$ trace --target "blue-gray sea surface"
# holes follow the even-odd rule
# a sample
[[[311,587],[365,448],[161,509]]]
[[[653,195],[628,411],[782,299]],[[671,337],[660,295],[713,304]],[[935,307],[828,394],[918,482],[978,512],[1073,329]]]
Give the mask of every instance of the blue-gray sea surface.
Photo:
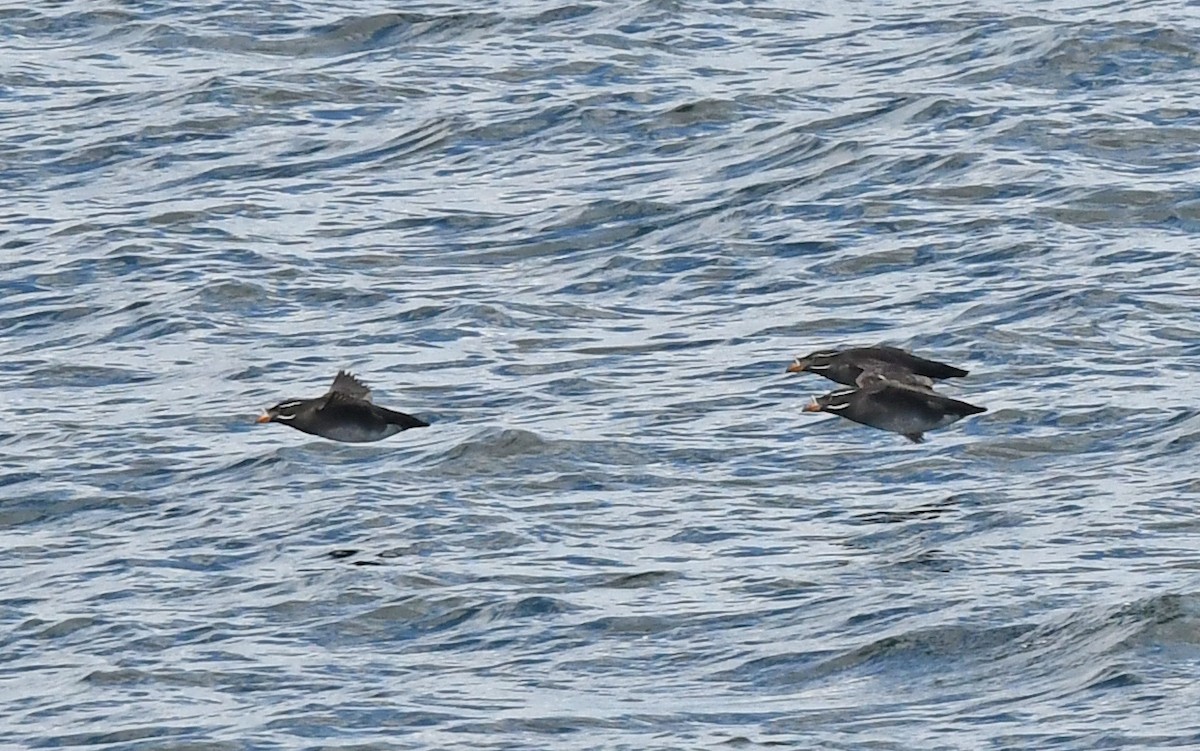
[[[113,749],[1200,749],[1200,13],[1166,2],[529,2],[70,2],[8,3],[0,12],[0,543],[0,747]],[[801,408],[833,383],[782,371],[796,353],[882,341],[971,370],[942,389],[989,411],[932,433],[924,444]],[[433,423],[376,444],[340,444],[253,419],[275,401],[323,393],[338,368],[352,369],[375,389],[376,401]]]

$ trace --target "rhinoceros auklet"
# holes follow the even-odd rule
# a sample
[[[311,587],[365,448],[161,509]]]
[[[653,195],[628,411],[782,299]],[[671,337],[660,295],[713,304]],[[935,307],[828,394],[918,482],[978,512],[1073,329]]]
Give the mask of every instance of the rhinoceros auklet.
[[[860,375],[865,372],[874,372],[884,375],[894,381],[907,382],[917,385],[931,386],[934,379],[966,376],[968,371],[960,368],[916,356],[905,350],[887,346],[851,348],[843,351],[831,350],[817,351],[803,357],[797,357],[793,363],[786,368],[787,372],[812,372],[846,385],[856,385]]]
[[[257,423],[278,422],[307,433],[342,442],[371,442],[383,439],[410,428],[427,427],[428,423],[416,417],[377,406],[372,403],[370,389],[347,371],[339,371],[326,394],[315,398],[286,400],[270,408],[257,418]]]
[[[901,434],[915,443],[923,442],[923,432],[947,426],[967,416],[985,412],[985,408],[937,394],[933,390],[910,381],[893,380],[878,372],[866,371],[858,379],[855,387],[837,390],[813,399],[803,410],[807,412],[825,411],[865,425]]]

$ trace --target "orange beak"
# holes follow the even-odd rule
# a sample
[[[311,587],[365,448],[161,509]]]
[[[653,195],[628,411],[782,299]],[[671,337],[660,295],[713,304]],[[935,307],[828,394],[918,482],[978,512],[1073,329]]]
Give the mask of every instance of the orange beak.
[[[794,373],[804,372],[807,365],[807,363],[799,359],[797,359],[786,368],[785,372]]]
[[[807,412],[814,412],[821,411],[821,408],[815,398],[811,402],[804,407],[802,411]]]
[[[270,421],[271,419],[270,415],[265,412],[261,415],[254,421],[257,423],[265,423]]]

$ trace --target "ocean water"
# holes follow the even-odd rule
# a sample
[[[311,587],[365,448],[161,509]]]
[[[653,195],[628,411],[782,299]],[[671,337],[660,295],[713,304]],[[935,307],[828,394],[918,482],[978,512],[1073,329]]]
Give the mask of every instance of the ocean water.
[[[1200,18],[1191,7],[1161,2],[531,3],[229,2],[206,4],[139,1],[11,4],[0,10],[0,545],[0,747],[112,749],[1025,749],[1200,748],[1200,385]],[[877,342],[903,346],[972,371],[943,389],[989,411],[930,434],[925,445],[801,408],[832,383],[782,372],[796,353]],[[361,375],[382,403],[433,423],[372,445],[337,444],[253,419],[280,399],[321,394],[341,367]]]

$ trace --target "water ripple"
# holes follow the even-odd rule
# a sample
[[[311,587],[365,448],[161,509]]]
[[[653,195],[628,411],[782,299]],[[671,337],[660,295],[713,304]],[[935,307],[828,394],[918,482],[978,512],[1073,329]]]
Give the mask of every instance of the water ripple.
[[[384,6],[353,0],[336,4],[35,6],[3,11],[13,64],[0,73],[0,177],[9,198],[0,216],[0,528],[8,545],[0,602],[7,685],[0,738],[14,747],[444,746],[668,749],[715,746],[851,749],[1193,746],[1200,742],[1191,687],[1198,660],[1193,453],[1200,438],[1194,234],[1199,113],[1191,96],[1200,32],[1191,16],[1153,3],[789,7],[667,2]],[[829,382],[782,373],[792,356],[812,349],[882,342],[908,346],[972,371],[945,391],[989,409],[915,444],[800,408]],[[319,394],[341,367],[362,375],[380,403],[426,417],[433,426],[369,445],[332,444],[253,417],[282,397]]]

